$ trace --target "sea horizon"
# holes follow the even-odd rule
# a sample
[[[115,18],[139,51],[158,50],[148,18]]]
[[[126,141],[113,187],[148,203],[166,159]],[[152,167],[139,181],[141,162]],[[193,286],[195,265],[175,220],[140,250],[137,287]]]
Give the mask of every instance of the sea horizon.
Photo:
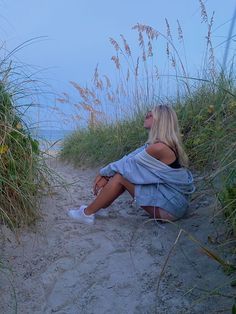
[[[36,129],[30,132],[33,138],[39,141],[40,147],[41,150],[45,151],[49,149],[55,151],[56,151],[60,150],[62,142],[65,138],[71,134],[75,130],[70,130],[52,129]]]

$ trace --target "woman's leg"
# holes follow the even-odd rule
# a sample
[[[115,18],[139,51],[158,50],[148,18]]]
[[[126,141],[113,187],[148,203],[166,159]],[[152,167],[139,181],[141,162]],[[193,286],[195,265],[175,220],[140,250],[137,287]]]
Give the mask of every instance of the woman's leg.
[[[84,211],[86,215],[90,215],[96,213],[99,209],[108,207],[112,202],[126,190],[132,195],[130,196],[134,196],[134,184],[131,183],[127,180],[121,175],[117,173],[114,177],[111,178],[98,195],[95,199]]]
[[[142,208],[145,210],[154,218],[164,219],[172,221],[177,220],[175,219],[177,218],[172,215],[168,213],[168,212],[161,208],[152,206],[143,206]]]

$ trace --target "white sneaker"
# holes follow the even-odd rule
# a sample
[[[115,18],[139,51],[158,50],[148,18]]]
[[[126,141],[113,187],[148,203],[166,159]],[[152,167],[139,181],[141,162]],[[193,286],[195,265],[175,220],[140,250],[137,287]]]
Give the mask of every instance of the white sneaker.
[[[89,224],[94,224],[95,219],[95,215],[94,214],[88,215],[85,214],[84,211],[87,206],[85,205],[81,205],[79,209],[69,209],[68,212],[68,216],[72,218],[73,219],[77,220],[79,222]]]

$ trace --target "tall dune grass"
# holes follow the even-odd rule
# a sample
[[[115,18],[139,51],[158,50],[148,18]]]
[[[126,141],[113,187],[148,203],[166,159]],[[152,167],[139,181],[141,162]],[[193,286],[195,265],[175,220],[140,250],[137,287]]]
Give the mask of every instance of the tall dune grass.
[[[39,192],[47,185],[48,169],[40,151],[39,144],[36,140],[32,138],[29,127],[25,122],[25,114],[30,106],[28,94],[25,92],[26,80],[23,79],[24,74],[14,68],[12,62],[8,62],[6,59],[2,59],[0,66],[0,159],[0,223],[6,224],[13,228],[32,223],[39,217],[38,206],[39,196]],[[33,81],[27,80],[28,84]]]
[[[147,135],[142,125],[142,115],[140,114],[128,120],[114,123],[110,125],[106,124],[102,124],[95,127],[91,127],[87,129],[77,131],[71,134],[63,143],[63,147],[61,153],[61,158],[68,160],[78,166],[84,165],[95,166],[108,162],[112,160],[121,158],[124,154],[128,153],[136,147],[140,146],[146,139]]]

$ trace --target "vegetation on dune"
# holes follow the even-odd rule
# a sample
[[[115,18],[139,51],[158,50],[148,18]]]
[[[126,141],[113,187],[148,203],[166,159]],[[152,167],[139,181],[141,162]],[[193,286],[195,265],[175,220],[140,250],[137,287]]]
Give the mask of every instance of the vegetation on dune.
[[[235,144],[236,116],[236,99],[233,94],[234,90],[229,82],[227,87],[222,75],[217,84],[206,83],[202,84],[192,93],[176,103],[172,102],[176,109],[180,122],[185,147],[191,162],[191,167],[204,173],[208,182],[213,186],[221,204],[225,209],[227,220],[231,221],[235,233],[236,229],[235,219],[236,215],[235,202],[236,197],[235,188],[236,155]],[[147,138],[146,130],[143,127],[143,118],[147,108],[143,107],[143,111],[129,119],[110,124],[103,124],[76,131],[64,140],[61,157],[72,162],[77,166],[84,165],[99,165],[108,163],[119,158],[133,150],[145,142]]]
[[[93,165],[104,164],[121,157],[145,142],[147,135],[143,127],[143,119],[145,112],[155,104],[163,102],[173,105],[176,109],[182,130],[183,140],[193,169],[201,171],[204,175],[204,182],[210,185],[219,201],[219,205],[226,216],[226,220],[230,222],[233,232],[236,233],[235,181],[236,157],[235,147],[236,123],[236,91],[233,60],[229,71],[216,67],[216,61],[212,41],[212,33],[214,13],[210,18],[202,1],[200,3],[202,21],[207,27],[206,46],[203,65],[197,77],[190,76],[182,60],[186,60],[186,55],[181,55],[178,51],[185,51],[183,31],[178,20],[178,40],[174,39],[170,25],[166,19],[166,35],[147,25],[137,24],[132,28],[138,33],[138,43],[141,51],[137,59],[133,54],[132,50],[124,36],[121,34],[121,44],[113,38],[109,39],[116,53],[111,57],[118,75],[114,85],[106,75],[99,75],[97,66],[96,67],[91,88],[81,86],[77,83],[71,82],[79,93],[79,100],[75,105],[78,112],[77,117],[88,116],[88,128],[79,128],[69,137],[65,139],[62,147],[61,158],[72,162],[77,165]],[[162,49],[166,55],[168,66],[168,75],[162,75],[163,69],[156,63],[156,53],[160,54]],[[171,97],[165,98],[159,96],[159,91],[164,84],[167,90],[173,90]],[[62,103],[70,102],[68,94],[57,100]]]
[[[111,38],[110,41],[115,51],[112,60],[117,71],[117,78],[114,86],[107,75],[100,76],[96,66],[91,88],[81,86],[74,82],[70,82],[79,93],[80,100],[74,105],[78,111],[75,118],[81,118],[81,110],[87,117],[89,122],[87,128],[80,128],[63,141],[61,159],[70,161],[78,166],[85,165],[90,166],[101,165],[117,159],[130,152],[145,142],[147,138],[147,133],[143,126],[143,119],[145,114],[154,104],[164,102],[174,106],[179,118],[183,140],[186,150],[191,162],[191,167],[203,174],[203,181],[212,187],[219,205],[219,213],[224,212],[225,221],[229,222],[231,235],[236,235],[236,92],[235,79],[233,75],[234,62],[232,61],[230,71],[216,67],[213,47],[211,37],[213,22],[213,16],[209,17],[202,1],[200,1],[202,20],[207,26],[206,49],[203,68],[198,77],[194,78],[189,75],[183,61],[186,57],[181,58],[169,24],[166,19],[166,35],[147,25],[137,24],[132,28],[138,33],[138,42],[141,52],[139,56],[135,57],[125,37],[121,34],[121,43]],[[4,61],[0,65],[0,223],[7,224],[13,228],[34,222],[39,215],[38,210],[39,194],[48,183],[50,172],[46,165],[44,157],[39,147],[39,143],[33,138],[27,125],[24,121],[24,113],[28,106],[22,111],[22,106],[17,103],[15,96],[19,91],[17,87],[12,85],[10,77],[11,69],[3,67]],[[164,69],[160,70],[154,61],[159,39],[163,40],[160,48],[165,50],[168,66],[166,70],[169,75],[162,75]],[[159,91],[163,85],[169,90],[173,91],[169,99],[160,97]],[[183,31],[178,21],[178,42],[185,52]],[[204,252],[225,267],[230,265],[208,250]],[[69,95],[65,94],[57,100],[62,103],[70,102]],[[236,271],[234,264],[230,272]],[[3,268],[0,259],[0,269]],[[232,311],[236,311],[234,305]]]
[[[197,89],[197,91],[190,97],[186,97],[181,105],[177,103],[177,107],[181,123],[184,142],[193,168],[199,170],[205,174],[205,182],[210,184],[219,202],[219,213],[223,210],[227,223],[229,221],[233,232],[236,236],[236,205],[235,201],[236,197],[236,151],[235,147],[236,125],[236,96],[232,78],[228,80],[220,74],[216,84],[205,84]]]
[[[85,165],[94,166],[103,164],[122,157],[123,156],[144,143],[147,137],[147,134],[145,130],[142,126],[143,122],[143,117],[141,114],[136,116],[131,120],[121,121],[111,125],[106,124],[88,128],[84,130],[80,130],[73,133],[67,138],[65,139],[61,153],[61,158],[68,160],[78,166]]]
[[[47,182],[46,174],[47,168],[41,154],[38,141],[32,138],[30,131],[27,125],[24,121],[24,113],[30,105],[17,104],[15,100],[16,94],[23,91],[10,83],[11,80],[10,75],[11,71],[9,68],[6,70],[2,69],[1,73],[0,90],[0,181],[0,222],[8,225],[13,228],[34,222],[39,215],[38,208],[39,193]]]

